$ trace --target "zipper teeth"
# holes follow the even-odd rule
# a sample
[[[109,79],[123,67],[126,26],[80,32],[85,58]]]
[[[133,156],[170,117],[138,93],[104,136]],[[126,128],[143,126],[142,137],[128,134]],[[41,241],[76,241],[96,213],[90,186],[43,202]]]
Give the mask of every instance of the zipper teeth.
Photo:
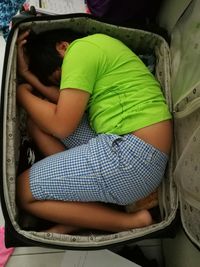
[[[174,112],[174,117],[178,119],[180,119],[189,115],[195,111],[199,108],[200,108],[200,98],[197,98],[195,99],[191,102],[187,104],[186,108],[182,111]]]

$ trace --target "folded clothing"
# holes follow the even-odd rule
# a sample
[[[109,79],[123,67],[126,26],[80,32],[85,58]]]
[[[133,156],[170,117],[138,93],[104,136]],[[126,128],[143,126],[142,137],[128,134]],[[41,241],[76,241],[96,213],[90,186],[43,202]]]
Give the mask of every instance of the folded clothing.
[[[14,248],[6,248],[5,245],[4,241],[5,239],[5,231],[4,227],[0,227],[0,267],[2,267],[6,266],[6,262],[7,262],[9,258],[12,254],[14,250]]]
[[[16,15],[16,14],[22,5],[25,1],[26,0],[17,0],[19,1],[13,0],[2,0],[0,4],[0,30],[2,30],[5,38],[7,37],[9,31],[9,27],[10,21],[11,21],[13,16]]]

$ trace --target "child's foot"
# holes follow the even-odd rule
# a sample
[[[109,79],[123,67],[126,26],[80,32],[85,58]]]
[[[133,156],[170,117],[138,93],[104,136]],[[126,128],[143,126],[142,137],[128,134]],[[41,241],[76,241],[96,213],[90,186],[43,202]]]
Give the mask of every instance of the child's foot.
[[[140,211],[139,211],[132,213],[129,214],[131,221],[130,219],[131,228],[138,228],[145,227],[150,225],[154,222],[150,213],[148,210],[142,210]]]
[[[157,206],[158,206],[158,191],[155,191],[146,197],[137,201],[132,204],[126,206],[126,211],[129,212],[134,212],[145,209],[149,209],[148,210]]]
[[[59,224],[57,224],[53,226],[48,229],[43,231],[43,232],[56,233],[63,234],[67,234],[78,231],[79,230],[81,229],[79,228],[74,226],[70,226]]]

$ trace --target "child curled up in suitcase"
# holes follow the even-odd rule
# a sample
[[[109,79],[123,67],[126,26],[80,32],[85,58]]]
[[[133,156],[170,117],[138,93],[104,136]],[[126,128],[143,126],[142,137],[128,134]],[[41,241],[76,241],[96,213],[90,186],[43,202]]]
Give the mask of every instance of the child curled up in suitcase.
[[[106,203],[111,203],[124,206],[146,197],[158,187],[162,180],[170,151],[172,136],[171,116],[159,84],[139,58],[124,44],[119,40],[103,34],[94,34],[83,37],[69,30],[59,29],[36,34],[27,30],[18,37],[18,71],[27,83],[20,84],[17,89],[17,101],[26,111],[29,117],[28,124],[29,131],[34,141],[45,156],[43,160],[37,162],[19,176],[17,182],[17,193],[18,205],[27,212],[44,219],[54,222],[55,226],[48,231],[63,233],[69,233],[79,229],[88,228],[117,232],[147,226],[153,223],[151,213],[146,209],[132,213],[128,213],[120,209],[115,209]]]

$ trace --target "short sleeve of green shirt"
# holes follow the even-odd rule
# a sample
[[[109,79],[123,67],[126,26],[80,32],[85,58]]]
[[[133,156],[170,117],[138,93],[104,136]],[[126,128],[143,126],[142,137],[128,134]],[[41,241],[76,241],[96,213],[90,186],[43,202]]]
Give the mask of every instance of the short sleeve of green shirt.
[[[79,39],[70,44],[66,52],[66,56],[64,58],[62,68],[61,82],[60,89],[71,88],[77,88],[88,92],[91,94],[93,90],[96,81],[98,77],[99,67],[100,58],[102,55],[101,51],[93,44],[84,40]]]

